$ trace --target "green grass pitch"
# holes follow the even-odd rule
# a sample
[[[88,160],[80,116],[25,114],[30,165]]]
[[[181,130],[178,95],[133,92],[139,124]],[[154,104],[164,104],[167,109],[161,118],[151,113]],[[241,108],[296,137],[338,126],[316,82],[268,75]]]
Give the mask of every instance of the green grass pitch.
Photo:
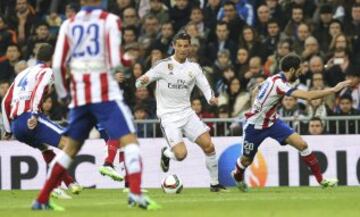
[[[150,189],[149,196],[163,206],[162,210],[154,211],[145,211],[138,208],[128,208],[126,202],[126,194],[122,193],[120,189],[97,190],[93,189],[86,189],[79,195],[75,195],[72,200],[57,200],[56,203],[65,207],[67,211],[63,212],[38,211],[36,212],[30,211],[30,204],[39,191],[22,191],[18,190],[8,191],[0,191],[0,217],[20,216],[18,217],[49,216],[80,217],[99,217],[103,216],[114,217],[118,216],[127,217],[140,217],[144,216],[165,217],[203,217],[207,216],[226,217],[290,217],[294,216],[305,217],[331,217],[335,216],[344,217],[360,217],[360,187],[339,187],[331,189],[322,189],[318,187],[279,187],[277,188],[251,189],[249,193],[241,193],[236,188],[231,188],[229,193],[212,193],[207,189],[185,189],[181,194],[175,195],[164,194],[160,189]]]

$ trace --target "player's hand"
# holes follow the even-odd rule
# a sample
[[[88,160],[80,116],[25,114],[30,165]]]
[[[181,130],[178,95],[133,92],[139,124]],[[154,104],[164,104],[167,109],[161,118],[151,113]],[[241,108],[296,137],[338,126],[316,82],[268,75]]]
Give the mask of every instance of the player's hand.
[[[138,78],[136,84],[137,82],[136,86],[137,88],[143,86],[144,86],[149,83],[150,80],[148,76],[144,75],[145,76],[140,76],[142,77]]]
[[[27,120],[27,125],[28,129],[32,130],[35,129],[36,125],[37,127],[38,122],[37,118],[34,116],[30,116],[32,117]]]
[[[124,73],[122,72],[116,72],[115,75],[114,75],[117,82],[122,83],[124,82],[126,78]]]
[[[213,97],[209,100],[209,104],[214,106],[217,105],[218,105],[218,98],[214,97]]]
[[[9,140],[11,138],[12,134],[12,133],[5,132],[2,137],[3,140]]]
[[[335,85],[332,89],[334,93],[338,92],[344,88],[349,86],[351,83],[351,81],[349,80],[345,80],[347,81],[339,82],[336,86]]]

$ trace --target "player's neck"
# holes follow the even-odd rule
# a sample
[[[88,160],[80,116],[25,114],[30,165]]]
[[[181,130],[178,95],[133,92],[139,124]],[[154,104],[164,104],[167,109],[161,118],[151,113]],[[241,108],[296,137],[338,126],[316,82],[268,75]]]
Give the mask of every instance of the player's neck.
[[[178,62],[182,64],[183,63],[186,61],[186,58],[180,58],[175,55],[174,54],[174,59]]]

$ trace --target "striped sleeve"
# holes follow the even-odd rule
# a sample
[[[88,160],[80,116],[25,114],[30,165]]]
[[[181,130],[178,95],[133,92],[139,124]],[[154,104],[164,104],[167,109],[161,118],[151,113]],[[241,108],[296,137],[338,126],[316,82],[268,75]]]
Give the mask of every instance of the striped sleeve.
[[[61,26],[58,36],[58,40],[57,41],[53,58],[53,66],[55,81],[55,88],[59,98],[64,98],[68,95],[67,91],[66,76],[66,69],[68,61],[70,57],[70,43],[69,39],[66,34],[68,28],[69,22],[69,20],[66,20]]]
[[[52,70],[49,68],[41,72],[37,77],[35,87],[32,93],[31,100],[31,111],[37,113],[35,112],[39,112],[40,108],[40,104],[44,94],[46,92],[53,82],[54,78]]]
[[[110,69],[115,69],[122,66],[121,55],[121,22],[120,18],[116,16],[111,14],[112,15],[109,15],[106,21],[106,52]]]
[[[2,117],[4,129],[7,133],[11,133],[10,121],[11,107],[11,103],[13,94],[14,86],[14,82],[10,87],[5,96],[3,99],[2,104]]]

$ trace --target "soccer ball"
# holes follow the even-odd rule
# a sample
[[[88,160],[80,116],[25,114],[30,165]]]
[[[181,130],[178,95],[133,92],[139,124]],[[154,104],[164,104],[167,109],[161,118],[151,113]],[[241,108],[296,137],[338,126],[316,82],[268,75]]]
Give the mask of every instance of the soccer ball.
[[[161,184],[162,190],[163,188],[164,193],[173,194],[177,193],[177,194],[181,192],[183,188],[183,185],[181,180],[175,175],[169,175],[162,180]]]

